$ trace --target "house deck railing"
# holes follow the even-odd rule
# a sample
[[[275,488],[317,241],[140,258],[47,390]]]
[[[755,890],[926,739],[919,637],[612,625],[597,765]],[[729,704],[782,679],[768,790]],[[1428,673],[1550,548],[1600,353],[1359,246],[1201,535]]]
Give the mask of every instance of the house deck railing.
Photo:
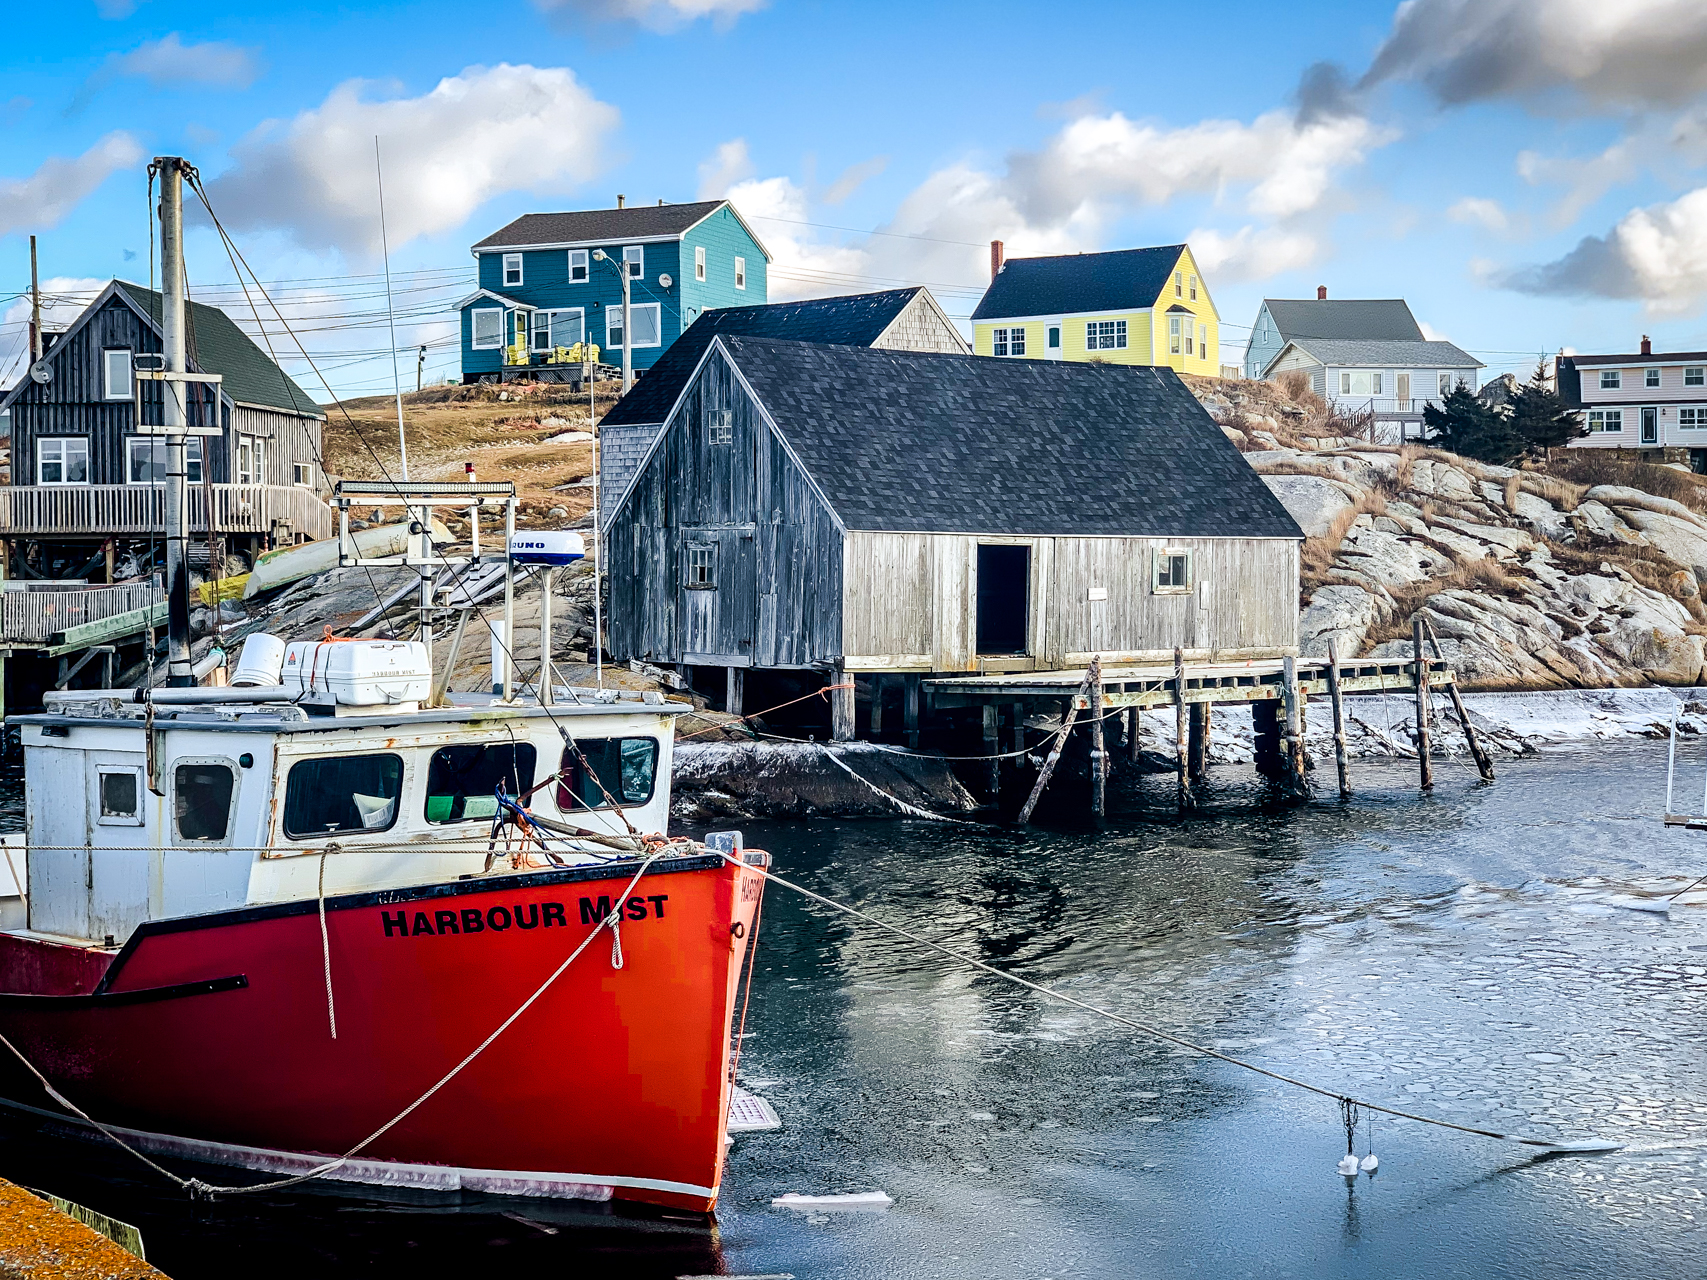
[[[69,485],[65,486],[0,486],[0,536],[92,536],[161,534],[164,529],[164,491],[160,485]],[[193,483],[188,492],[190,532],[205,534],[208,529],[207,514],[210,495],[216,533],[271,534],[282,524],[295,533],[316,540],[332,536],[335,522],[330,507],[312,490],[303,486],[218,484],[209,487]]]
[[[1439,397],[1360,397],[1341,394],[1333,397],[1335,405],[1343,413],[1368,413],[1379,419],[1402,418],[1420,420],[1426,406],[1433,406],[1438,409],[1442,403]]]
[[[45,643],[52,637],[72,628],[159,604],[163,597],[161,588],[150,582],[97,587],[71,587],[59,589],[7,589],[0,593],[0,639],[7,643]]]

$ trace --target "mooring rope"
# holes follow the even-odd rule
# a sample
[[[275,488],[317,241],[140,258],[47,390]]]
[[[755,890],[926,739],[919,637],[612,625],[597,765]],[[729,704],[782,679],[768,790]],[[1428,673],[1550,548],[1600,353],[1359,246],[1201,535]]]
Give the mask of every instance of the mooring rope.
[[[333,986],[325,905],[325,873],[327,857],[335,851],[333,846],[329,846],[320,853],[317,886],[317,901],[329,1024],[330,1038],[336,1041],[337,1035]]]

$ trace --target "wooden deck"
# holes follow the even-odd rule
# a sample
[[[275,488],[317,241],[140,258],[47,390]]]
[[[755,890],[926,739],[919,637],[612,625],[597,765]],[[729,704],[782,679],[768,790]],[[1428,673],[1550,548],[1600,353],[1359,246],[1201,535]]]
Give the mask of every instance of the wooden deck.
[[[101,639],[109,638],[102,623],[158,605],[162,598],[161,589],[149,582],[95,587],[56,589],[8,589],[0,593],[0,645],[21,646],[76,643],[85,629],[94,626]],[[145,620],[135,629],[140,630],[149,625]]]
[[[164,528],[164,486],[136,485],[0,486],[0,537],[64,537],[100,539],[110,536],[160,534]],[[188,490],[190,532],[206,533],[208,500],[211,489],[215,531],[228,534],[272,534],[280,524],[314,541],[330,537],[335,529],[332,510],[313,490],[303,486],[265,485],[189,485]]]

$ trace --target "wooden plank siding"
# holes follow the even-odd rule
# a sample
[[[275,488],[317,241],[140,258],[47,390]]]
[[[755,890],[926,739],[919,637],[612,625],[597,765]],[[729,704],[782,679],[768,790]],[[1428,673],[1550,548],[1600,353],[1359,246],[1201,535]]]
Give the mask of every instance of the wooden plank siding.
[[[610,639],[615,654],[654,662],[800,668],[832,662],[840,655],[841,531],[720,350],[714,351],[701,367],[610,525],[608,554],[611,571]],[[700,589],[687,583],[691,547],[707,548],[714,560],[713,587]],[[712,430],[714,414],[730,411],[730,439],[722,444]]]
[[[1156,655],[1180,647],[1201,655],[1269,654],[1296,647],[1297,543],[1280,539],[1181,539],[898,534],[851,531],[847,534],[844,600],[846,665],[861,670],[973,671],[1020,666],[1048,669],[1082,665],[1093,652],[1117,661],[1127,655]],[[980,544],[1026,545],[1032,549],[1027,659],[982,661],[976,652],[977,549]],[[1165,548],[1191,552],[1195,587],[1189,594],[1157,594],[1152,590],[1153,552]],[[1107,599],[1091,600],[1092,587],[1105,589]]]

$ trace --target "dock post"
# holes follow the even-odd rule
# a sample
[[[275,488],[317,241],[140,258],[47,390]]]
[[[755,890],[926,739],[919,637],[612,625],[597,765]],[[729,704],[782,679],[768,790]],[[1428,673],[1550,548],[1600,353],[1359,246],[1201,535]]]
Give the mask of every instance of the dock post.
[[[1082,682],[1076,697],[1068,703],[1068,709],[1055,742],[1040,771],[1034,786],[1017,819],[1018,826],[1028,824],[1044,790],[1048,785],[1078,715],[1078,698],[1088,696],[1090,679],[1087,671],[1086,679]]]
[[[1430,704],[1427,667],[1423,649],[1424,619],[1419,615],[1413,618],[1413,651],[1416,692],[1416,740],[1420,769],[1420,784],[1423,789],[1432,789],[1432,773],[1430,719]]]
[[[1295,796],[1304,797],[1309,795],[1309,785],[1305,765],[1303,738],[1302,696],[1298,681],[1295,657],[1288,656],[1283,659],[1283,683],[1284,727],[1282,742],[1282,773],[1289,791]]]
[[[884,682],[884,676],[874,673],[871,679],[871,696],[869,717],[869,732],[872,740],[877,740],[882,731],[882,721]]]
[[[1139,729],[1141,711],[1137,706],[1126,708],[1124,726],[1128,762],[1137,763],[1141,754]]]
[[[856,737],[855,722],[855,699],[850,674],[840,667],[831,669],[831,685],[842,686],[833,689],[830,694],[832,714],[832,738],[838,742],[852,741]]]
[[[1353,794],[1349,782],[1347,749],[1344,722],[1343,698],[1336,642],[1329,641],[1327,677],[1331,704],[1338,784],[1341,798],[1348,798]]]
[[[1259,775],[1277,782],[1283,775],[1283,761],[1280,708],[1278,703],[1271,698],[1252,702],[1254,763]]]
[[[987,798],[994,800],[1000,795],[1000,766],[999,707],[994,703],[985,703],[981,708],[983,753],[987,758],[985,762],[985,787]]]
[[[1090,754],[1092,793],[1091,808],[1093,817],[1101,819],[1105,814],[1107,763],[1103,717],[1103,695],[1100,657],[1093,656],[1086,677],[1088,688],[1091,743]]]
[[[920,739],[919,723],[920,717],[920,691],[921,677],[915,673],[909,673],[903,676],[903,721],[905,733],[905,745],[912,750],[918,750]]]
[[[744,687],[744,669],[730,665],[726,670],[726,685],[725,708],[726,713],[734,715],[743,715]]]
[[[1192,807],[1193,801],[1189,771],[1189,740],[1188,711],[1185,699],[1185,676],[1183,649],[1176,647],[1174,651],[1174,693],[1176,744],[1177,806],[1182,814]]]
[[[1188,776],[1192,782],[1199,782],[1206,778],[1212,734],[1211,704],[1201,702],[1190,704],[1190,722],[1188,762]]]
[[[1490,782],[1495,780],[1494,769],[1490,758],[1482,746],[1463,704],[1456,679],[1447,685],[1452,705],[1463,729],[1469,749],[1474,759],[1481,779]],[[1444,655],[1432,625],[1425,621],[1428,636],[1436,658],[1444,661]]]

